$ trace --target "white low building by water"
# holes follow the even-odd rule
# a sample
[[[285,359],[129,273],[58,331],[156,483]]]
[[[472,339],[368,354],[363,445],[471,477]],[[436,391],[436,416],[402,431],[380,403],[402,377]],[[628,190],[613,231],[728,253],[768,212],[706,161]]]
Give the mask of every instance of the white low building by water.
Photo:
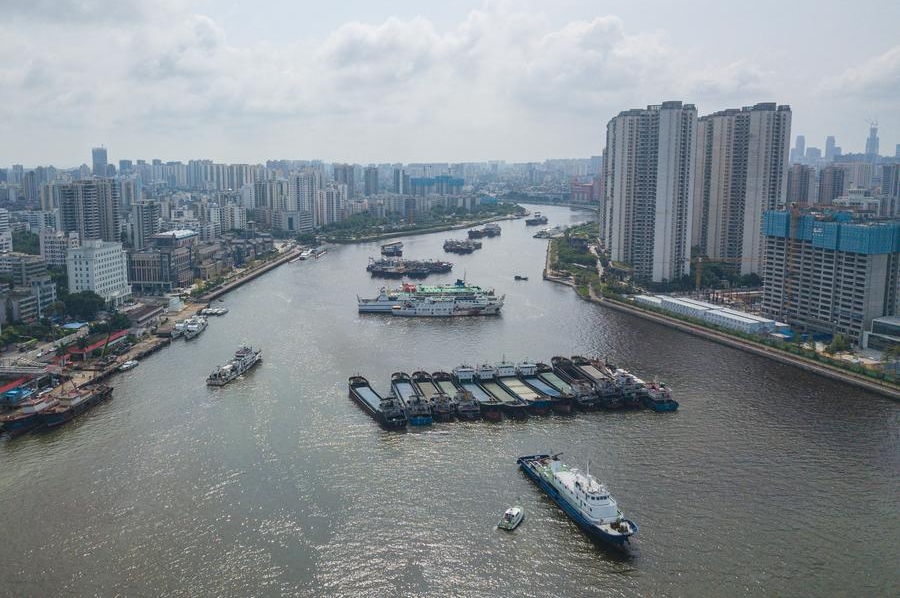
[[[756,315],[703,301],[681,297],[642,295],[635,297],[635,303],[644,305],[676,314],[705,321],[715,326],[752,334],[763,334],[773,332],[777,329],[777,321]]]

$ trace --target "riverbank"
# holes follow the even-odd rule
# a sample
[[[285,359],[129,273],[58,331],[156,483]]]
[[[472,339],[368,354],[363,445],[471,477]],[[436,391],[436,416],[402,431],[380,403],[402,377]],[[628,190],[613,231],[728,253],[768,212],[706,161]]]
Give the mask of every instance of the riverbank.
[[[326,237],[326,241],[337,244],[352,244],[370,242],[400,237],[421,235],[430,233],[441,232],[452,230],[459,230],[494,222],[505,220],[517,220],[525,217],[525,214],[521,215],[515,214],[507,214],[450,225],[442,225],[425,229],[418,229],[406,231],[394,231],[387,233],[376,235],[372,235],[350,239],[341,239]]]
[[[117,373],[121,365],[128,361],[139,360],[152,354],[171,344],[173,340],[169,335],[176,320],[182,320],[197,314],[211,302],[300,255],[301,249],[292,249],[274,259],[252,269],[244,271],[235,279],[226,284],[203,295],[197,300],[187,303],[180,311],[167,315],[168,323],[162,325],[155,333],[144,337],[134,344],[129,350],[108,363],[99,367],[89,363],[85,369],[73,369],[70,373],[71,381],[76,387],[103,381]]]
[[[267,262],[252,269],[244,271],[236,278],[200,296],[200,302],[207,303],[216,299],[267,272],[287,262],[301,254],[300,248],[295,248],[286,252],[273,260]]]
[[[543,279],[572,287],[580,298],[599,305],[674,328],[693,335],[789,365],[886,396],[895,400],[900,400],[900,389],[880,383],[864,376],[831,367],[804,357],[786,353],[777,349],[661,314],[651,312],[617,300],[598,296],[590,286],[588,298],[578,293],[575,282],[568,276],[561,276],[550,268],[550,246],[548,242]]]

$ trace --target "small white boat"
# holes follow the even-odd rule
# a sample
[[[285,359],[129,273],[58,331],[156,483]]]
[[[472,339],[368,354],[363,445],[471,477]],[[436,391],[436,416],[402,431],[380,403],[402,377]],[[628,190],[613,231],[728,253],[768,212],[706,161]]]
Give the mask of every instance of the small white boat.
[[[497,527],[509,531],[515,530],[524,519],[524,511],[521,507],[515,506],[506,510],[502,518],[498,523]]]
[[[128,360],[118,367],[119,371],[127,371],[137,366],[140,363],[136,360]]]

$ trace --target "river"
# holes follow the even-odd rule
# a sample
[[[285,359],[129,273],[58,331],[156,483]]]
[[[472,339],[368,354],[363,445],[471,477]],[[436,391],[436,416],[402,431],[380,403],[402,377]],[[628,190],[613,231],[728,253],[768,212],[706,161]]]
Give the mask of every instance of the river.
[[[887,399],[577,299],[573,289],[540,280],[546,244],[522,220],[501,222],[503,233],[469,256],[453,256],[454,272],[435,281],[462,277],[507,295],[502,317],[445,321],[356,314],[356,295],[374,296],[381,283],[365,273],[367,258],[378,254],[378,243],[332,247],[323,258],[284,265],[224,297],[229,314],[211,320],[208,330],[191,342],[179,341],[112,379],[114,399],[59,430],[0,442],[0,595],[199,596],[607,596],[896,595],[900,589],[900,406]],[[385,391],[391,372],[448,369],[462,362],[541,360],[582,353],[606,356],[643,377],[666,381],[682,405],[677,413],[623,412],[551,416],[522,422],[438,424],[427,430],[385,433],[347,395],[347,377],[360,372]],[[515,467],[516,455],[560,451],[571,465],[590,464],[640,530],[627,554],[615,553],[593,543]],[[265,362],[244,378],[218,390],[205,387],[204,377],[242,342],[262,347]],[[465,234],[455,231],[403,238],[406,257],[443,258],[442,241]],[[514,503],[526,508],[526,522],[512,534],[494,528],[503,510]],[[530,206],[545,211],[552,225],[583,221],[587,213],[556,207]]]

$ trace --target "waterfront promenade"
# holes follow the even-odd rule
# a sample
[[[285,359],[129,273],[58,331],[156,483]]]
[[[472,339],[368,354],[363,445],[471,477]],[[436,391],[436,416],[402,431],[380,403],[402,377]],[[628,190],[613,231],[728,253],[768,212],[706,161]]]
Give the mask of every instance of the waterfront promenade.
[[[589,297],[578,296],[587,301],[665,325],[696,336],[764,357],[785,364],[791,365],[807,371],[878,393],[896,400],[900,400],[900,388],[882,383],[862,375],[838,369],[802,356],[792,354],[758,343],[662,314],[655,313],[621,301],[606,298],[596,295],[593,288],[589,286]],[[572,287],[577,292],[576,286],[572,278],[552,270],[550,262],[550,245],[548,242],[543,279]]]

